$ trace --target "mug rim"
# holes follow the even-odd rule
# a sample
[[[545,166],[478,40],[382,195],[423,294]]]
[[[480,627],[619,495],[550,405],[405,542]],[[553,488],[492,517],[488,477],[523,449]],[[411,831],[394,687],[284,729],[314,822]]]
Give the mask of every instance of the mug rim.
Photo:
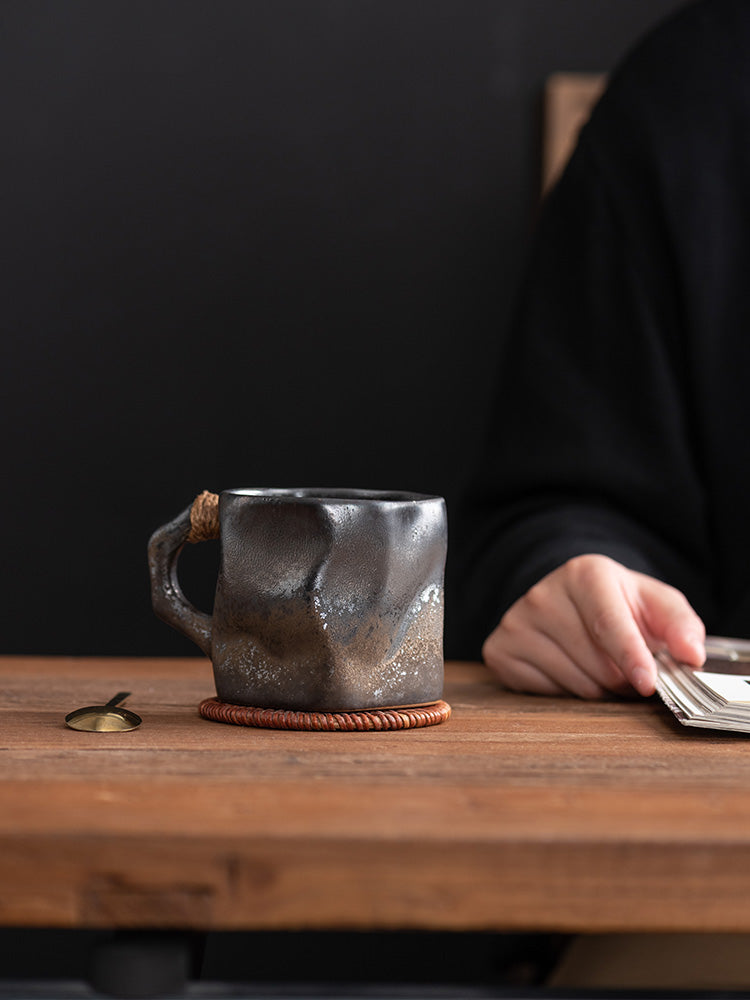
[[[356,488],[308,487],[238,487],[221,491],[232,496],[251,497],[260,500],[288,500],[300,502],[319,502],[347,504],[373,502],[409,503],[431,501],[442,501],[444,498],[436,494],[429,494],[400,490],[381,490]]]

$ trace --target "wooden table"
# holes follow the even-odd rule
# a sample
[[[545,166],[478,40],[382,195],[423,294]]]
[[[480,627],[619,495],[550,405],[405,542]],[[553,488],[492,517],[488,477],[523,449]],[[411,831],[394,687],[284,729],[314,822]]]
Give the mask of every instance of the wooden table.
[[[595,703],[511,695],[498,689],[483,668],[474,664],[448,664],[445,693],[454,710],[450,722],[429,729],[383,733],[302,733],[256,730],[205,721],[196,714],[199,701],[213,693],[210,665],[199,659],[87,659],[0,657],[0,924],[19,927],[162,927],[206,929],[393,929],[609,931],[651,929],[750,931],[750,743],[749,738],[682,729],[658,701]],[[144,717],[141,729],[121,734],[77,733],[63,726],[63,715],[74,707],[101,702],[122,689],[134,692],[127,704]]]

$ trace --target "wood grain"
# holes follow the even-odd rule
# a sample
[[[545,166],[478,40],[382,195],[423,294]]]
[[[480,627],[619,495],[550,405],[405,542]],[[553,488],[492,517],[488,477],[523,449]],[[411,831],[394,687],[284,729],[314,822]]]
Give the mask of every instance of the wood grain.
[[[0,658],[0,924],[23,926],[117,926],[221,928],[376,928],[592,930],[750,930],[750,743],[746,737],[684,730],[657,701],[595,703],[519,696],[500,691],[482,666],[449,664],[445,695],[454,710],[449,723],[427,729],[377,733],[312,733],[257,730],[214,723],[198,717],[197,704],[213,693],[210,664],[202,660]],[[65,728],[63,718],[73,707],[104,702],[117,690],[133,691],[127,705],[143,716],[143,727],[130,733],[79,733]]]

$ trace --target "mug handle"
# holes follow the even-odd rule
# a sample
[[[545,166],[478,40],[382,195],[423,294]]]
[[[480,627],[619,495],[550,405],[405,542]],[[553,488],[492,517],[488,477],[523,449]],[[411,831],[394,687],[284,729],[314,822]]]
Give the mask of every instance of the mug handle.
[[[218,509],[219,496],[205,490],[175,519],[156,530],[151,537],[148,546],[148,557],[151,586],[151,595],[154,612],[162,620],[184,634],[196,644],[206,656],[211,656],[212,617],[196,609],[185,597],[180,586],[177,573],[177,564],[179,555],[186,542],[191,543],[220,538],[220,527]]]

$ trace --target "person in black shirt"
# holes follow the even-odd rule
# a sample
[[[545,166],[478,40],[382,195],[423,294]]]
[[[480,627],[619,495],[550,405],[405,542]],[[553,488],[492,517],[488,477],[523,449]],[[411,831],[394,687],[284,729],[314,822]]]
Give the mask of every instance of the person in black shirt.
[[[496,403],[481,466],[460,513],[461,589],[466,637],[507,688],[596,698],[611,692],[653,694],[656,668],[650,651],[664,645],[678,659],[697,666],[703,661],[705,633],[750,636],[750,251],[750,4],[745,0],[703,0],[681,9],[638,45],[615,74],[586,126],[564,175],[545,202],[501,365]]]

